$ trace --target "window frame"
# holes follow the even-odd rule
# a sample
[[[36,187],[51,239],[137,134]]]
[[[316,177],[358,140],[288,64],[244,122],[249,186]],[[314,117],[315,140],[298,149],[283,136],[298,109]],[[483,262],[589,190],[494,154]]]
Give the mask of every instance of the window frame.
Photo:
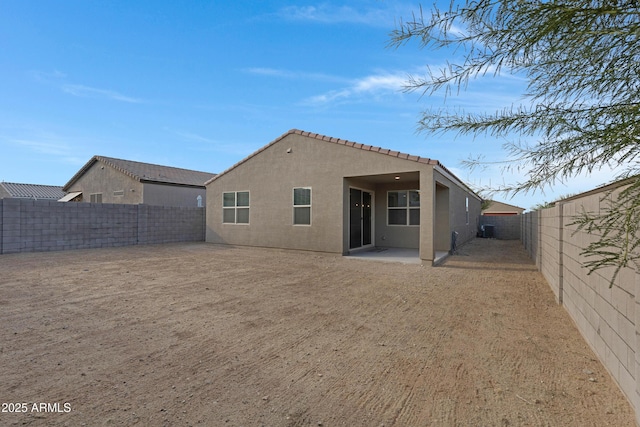
[[[250,200],[251,198],[249,190],[243,190],[239,191],[222,191],[222,224],[243,225],[250,225]],[[238,205],[238,193],[246,193],[248,200],[246,205]],[[247,210],[247,222],[238,222],[238,210]],[[233,193],[233,205],[225,205],[225,195]],[[234,218],[233,222],[227,221],[225,219],[225,211],[233,211]]]
[[[466,225],[469,225],[469,197],[466,197],[465,201],[466,219]]]
[[[419,227],[420,225],[419,221],[420,203],[420,189],[408,189],[404,190],[387,190],[387,201],[386,205],[387,219],[387,226],[394,227]],[[404,193],[406,196],[406,206],[389,206],[389,193],[397,193],[399,194]],[[390,211],[405,211],[405,224],[396,224],[390,223]],[[418,224],[411,224],[411,211],[418,211]],[[411,193],[416,193],[418,196],[418,206],[411,206]]]
[[[292,226],[312,226],[312,205],[313,201],[312,188],[311,186],[300,186],[296,187],[293,187],[292,192]],[[296,204],[295,195],[296,190],[309,190],[309,204]],[[296,223],[296,209],[309,209],[309,223]]]
[[[102,197],[103,193],[91,193],[90,196],[90,203],[102,203]]]

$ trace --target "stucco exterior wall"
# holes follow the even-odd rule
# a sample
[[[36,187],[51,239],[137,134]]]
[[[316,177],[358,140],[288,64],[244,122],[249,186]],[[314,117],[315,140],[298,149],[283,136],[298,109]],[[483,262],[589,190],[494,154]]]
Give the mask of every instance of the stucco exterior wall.
[[[202,197],[202,207],[206,206],[206,188],[201,188],[172,185],[167,185],[145,182],[143,185],[143,195],[144,203],[149,205],[166,206],[198,207],[197,200],[198,195]]]
[[[420,226],[401,226],[388,224],[388,204],[387,200],[389,191],[398,190],[419,190],[419,181],[410,181],[408,182],[384,184],[376,186],[376,214],[375,245],[379,247],[420,249]],[[421,191],[421,203],[424,198]]]
[[[436,170],[434,174],[436,182],[447,187],[449,203],[448,209],[449,219],[449,233],[445,237],[443,232],[441,239],[446,239],[441,244],[442,250],[449,250],[451,242],[451,232],[458,232],[457,244],[460,245],[476,237],[478,227],[478,223],[481,212],[481,201],[478,196],[457,185],[444,174]],[[468,204],[468,218],[467,215],[467,202]]]
[[[435,208],[439,205],[434,198],[434,165],[387,155],[295,133],[289,133],[220,175],[207,185],[207,241],[217,243],[321,251],[345,254],[349,252],[350,187],[371,192],[373,196],[373,246],[419,248],[421,259],[429,261],[434,259]],[[438,208],[447,225],[440,233],[444,236],[444,250],[449,250],[451,230],[459,231],[462,243],[475,235],[475,222],[480,210],[480,199],[442,174],[438,180],[450,188],[451,194],[447,203],[441,203]],[[387,192],[393,190],[420,190],[420,226],[403,226],[389,225],[387,219]],[[223,224],[223,192],[248,192],[250,196],[249,224]],[[293,191],[295,187],[312,188],[311,225],[293,225]],[[465,200],[468,196],[471,220],[466,224]],[[463,209],[453,214],[451,209]]]
[[[91,202],[91,194],[98,193],[102,195],[102,203],[125,204],[144,204],[158,206],[187,207],[197,207],[197,196],[201,196],[203,200],[202,207],[206,206],[206,189],[182,185],[172,185],[149,182],[142,182],[135,179],[101,161],[97,161],[69,188],[69,192],[82,191],[82,202]]]
[[[102,194],[102,203],[127,204],[138,204],[143,203],[143,187],[141,183],[128,176],[101,162],[96,162],[69,188],[68,192],[82,191],[82,202],[90,202],[90,195],[97,193]],[[122,192],[121,195],[113,192]]]
[[[211,182],[207,188],[207,241],[219,243],[274,247],[343,253],[349,248],[347,232],[349,216],[348,189],[350,185],[375,190],[375,203],[386,203],[384,191],[376,188],[376,184],[366,180],[366,176],[410,172],[420,172],[420,176],[430,174],[432,166],[337,144],[321,141],[301,135],[291,134],[271,145],[239,166],[230,170]],[[250,191],[250,224],[222,224],[222,193],[228,191]],[[293,212],[292,195],[294,187],[312,187],[312,226],[293,226],[292,219]],[[377,226],[384,220],[378,208],[375,213]],[[376,230],[376,238],[384,236],[382,231]],[[430,197],[422,194],[421,201]]]

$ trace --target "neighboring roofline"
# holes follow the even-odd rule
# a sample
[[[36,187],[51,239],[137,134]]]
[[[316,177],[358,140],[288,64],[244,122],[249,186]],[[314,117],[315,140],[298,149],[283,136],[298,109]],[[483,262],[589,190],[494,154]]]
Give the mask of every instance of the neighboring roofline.
[[[89,170],[91,166],[101,160],[103,156],[94,155],[86,164],[75,173],[72,177],[63,187],[63,191],[68,191],[71,186],[83,175]],[[126,171],[122,170],[114,165],[109,165],[111,166],[128,176],[139,181],[139,178],[130,173]]]
[[[12,198],[19,199],[35,199],[56,200],[57,196],[55,197],[48,197],[47,195],[37,194],[35,190],[41,190],[45,189],[53,192],[58,191],[64,195],[63,187],[58,185],[42,184],[18,183],[14,182],[2,181],[1,180],[0,185]],[[14,192],[15,188],[12,187],[19,186],[25,188],[29,188],[33,190],[32,194],[25,196],[19,195]]]
[[[238,162],[229,168],[218,174],[205,182],[205,186],[234,169],[285,138],[290,135],[297,135],[304,136],[318,140],[363,150],[373,152],[419,163],[433,165],[440,169],[439,172],[461,185],[480,199],[480,197],[466,184],[458,178],[437,160],[408,154],[388,149],[359,143],[296,129],[291,129],[261,148]]]
[[[166,182],[156,179],[150,180],[139,176],[125,169],[120,167],[110,160],[118,160],[163,167],[168,168],[186,170],[194,172],[201,172],[187,169],[170,166],[149,163],[123,159],[112,158],[99,155],[94,155],[63,187],[63,191],[68,191],[69,188],[96,163],[99,161],[103,162],[114,169],[139,182],[146,183],[153,183],[167,185],[180,186],[196,188],[204,188],[204,185],[199,185],[171,182]]]
[[[526,209],[521,207],[503,202],[490,199],[492,200],[486,200],[491,203],[489,205],[485,210],[484,208],[483,212],[491,208],[491,204],[494,203],[499,203],[506,206],[522,210],[523,211],[527,210]],[[496,212],[503,212],[501,211],[493,211]]]

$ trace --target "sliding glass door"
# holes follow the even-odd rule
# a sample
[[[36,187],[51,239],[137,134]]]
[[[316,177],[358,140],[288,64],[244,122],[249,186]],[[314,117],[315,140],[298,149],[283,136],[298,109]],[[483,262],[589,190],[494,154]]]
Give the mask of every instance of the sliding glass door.
[[[372,206],[373,200],[372,193],[364,190],[350,188],[350,219],[349,223],[350,227],[349,231],[350,237],[349,248],[353,249],[367,246],[372,244],[373,228],[372,214],[373,212]]]

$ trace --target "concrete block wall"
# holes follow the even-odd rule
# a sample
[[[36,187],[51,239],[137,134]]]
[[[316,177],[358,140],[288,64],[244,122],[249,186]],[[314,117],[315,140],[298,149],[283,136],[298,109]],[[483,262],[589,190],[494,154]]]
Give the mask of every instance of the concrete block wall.
[[[636,421],[640,426],[640,304],[640,274],[630,267],[623,269],[611,287],[610,282],[614,269],[597,270],[590,275],[583,265],[587,258],[581,254],[584,248],[598,237],[582,231],[577,231],[577,226],[572,224],[577,214],[584,210],[598,213],[604,206],[602,192],[559,203],[555,207],[526,214],[530,217],[523,219],[523,245],[533,247],[537,241],[539,251],[533,251],[538,267],[554,292],[558,303],[562,304],[585,339],[628,399],[636,413]]]
[[[540,235],[538,227],[538,220],[539,216],[537,211],[535,212],[529,212],[521,215],[521,240],[530,257],[535,261],[537,266],[539,267],[538,248]]]
[[[138,225],[139,235],[139,243],[144,244],[151,244],[181,242],[186,241],[203,241],[205,230],[205,216],[202,208],[176,207],[168,207],[144,205],[138,205],[139,209]]]
[[[0,204],[0,253],[32,252],[122,246],[129,245],[192,241],[204,241],[204,208],[167,208],[159,206],[111,204],[68,203],[14,199],[1,199]]]
[[[490,216],[482,215],[479,217],[480,225],[485,225],[489,224],[495,226],[494,231],[494,237],[503,240],[519,240],[521,235],[521,221],[520,215],[498,216]]]
[[[560,206],[541,210],[539,216],[539,244],[538,249],[540,258],[540,262],[538,267],[550,286],[556,297],[556,302],[561,303],[563,295],[562,290],[562,260],[563,242],[562,217],[560,214]]]
[[[630,267],[621,271],[614,284],[610,288],[610,280],[613,275],[613,269],[598,270],[589,275],[583,264],[587,259],[581,253],[584,247],[599,237],[582,231],[576,233],[577,227],[571,224],[576,215],[584,209],[590,212],[598,212],[602,207],[602,194],[596,194],[561,204],[562,214],[565,224],[563,243],[562,261],[564,265],[562,278],[563,304],[584,337],[635,408],[638,420],[640,409],[639,389],[636,379],[636,372],[640,372],[636,357],[640,350],[637,334],[640,330],[636,321],[636,299],[638,284],[638,274]]]

